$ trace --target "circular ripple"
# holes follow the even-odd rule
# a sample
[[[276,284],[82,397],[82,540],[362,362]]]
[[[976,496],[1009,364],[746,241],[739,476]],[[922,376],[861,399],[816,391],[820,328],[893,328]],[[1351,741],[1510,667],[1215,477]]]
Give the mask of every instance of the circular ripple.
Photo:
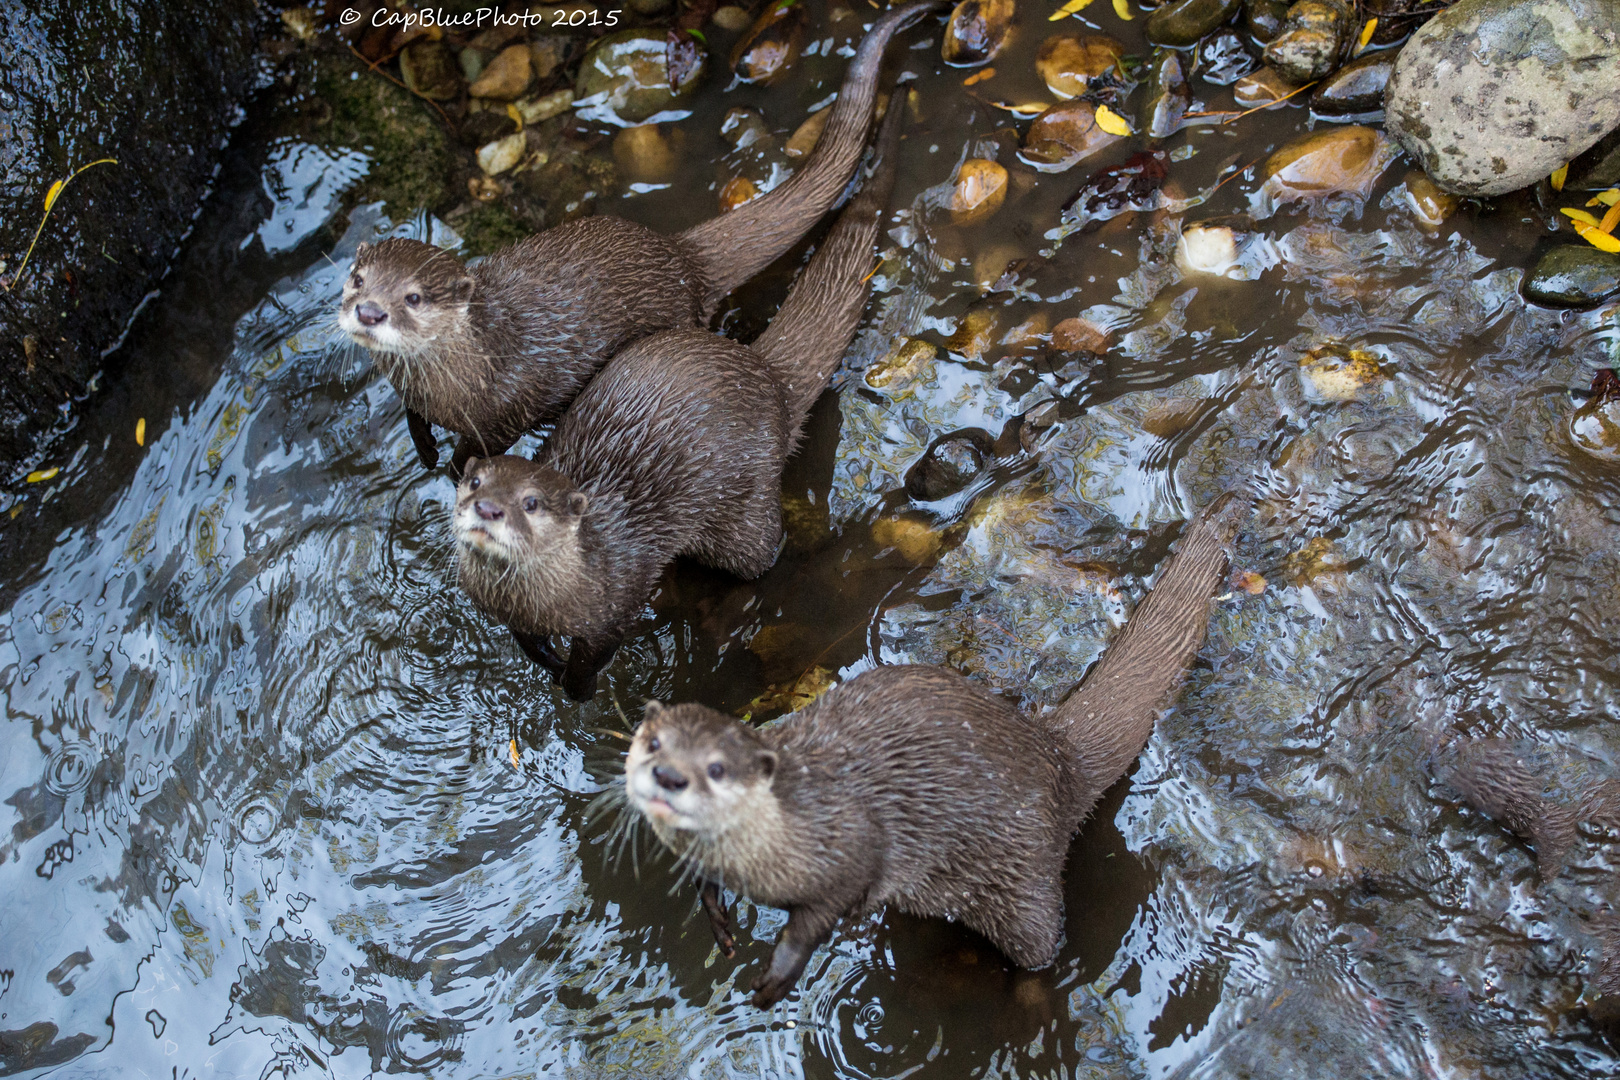
[[[267,799],[257,798],[244,803],[237,811],[235,817],[236,830],[245,843],[256,846],[263,845],[273,838],[280,824],[280,813]]]
[[[45,783],[48,790],[59,796],[65,796],[81,790],[88,785],[100,757],[90,744],[83,742],[70,742],[55,750],[46,761]]]
[[[459,1058],[459,1048],[463,1032],[461,1023],[447,1018],[432,1016],[414,1005],[400,1004],[391,1014],[385,1039],[385,1050],[392,1062],[402,1071],[429,1072],[447,1060]]]

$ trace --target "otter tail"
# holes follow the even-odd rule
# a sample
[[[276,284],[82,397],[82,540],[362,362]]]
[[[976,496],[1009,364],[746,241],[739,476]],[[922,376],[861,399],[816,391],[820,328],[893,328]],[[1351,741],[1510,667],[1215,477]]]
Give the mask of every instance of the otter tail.
[[[1161,712],[1170,705],[1194,656],[1206,636],[1210,600],[1221,583],[1228,564],[1228,548],[1252,503],[1246,493],[1225,492],[1195,517],[1162,575],[1086,680],[1049,718],[1072,752],[1077,774],[1075,817],[1083,820],[1102,793],[1125,773],[1145,745]]]
[[[877,142],[874,170],[840,216],[795,283],[775,317],[750,347],[764,358],[784,384],[789,427],[789,449],[795,448],[806,416],[836,370],[853,337],[869,293],[874,241],[894,184],[904,110],[903,87],[895,87]]]
[[[887,12],[877,20],[853,56],[824,131],[807,161],[791,178],[762,197],[687,230],[679,238],[703,274],[706,290],[703,307],[706,318],[726,295],[766,267],[796,243],[833,204],[845,188],[860,159],[869,130],[884,51],[892,36],[935,8],[943,6],[945,0],[920,0]]]

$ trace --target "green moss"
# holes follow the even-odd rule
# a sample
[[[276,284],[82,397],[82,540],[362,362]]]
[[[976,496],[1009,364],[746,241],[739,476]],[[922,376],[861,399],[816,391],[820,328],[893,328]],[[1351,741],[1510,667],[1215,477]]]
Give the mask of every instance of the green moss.
[[[457,169],[447,135],[430,106],[376,72],[369,72],[352,57],[341,53],[325,53],[318,58],[313,96],[324,105],[324,119],[310,134],[315,143],[361,150],[373,159],[370,170],[349,195],[356,202],[384,201],[387,213],[396,221],[405,220],[424,208],[441,213],[456,201],[449,184]]]
[[[501,203],[480,204],[464,215],[458,215],[450,222],[463,240],[462,255],[469,257],[487,254],[506,246],[534,232],[507,206]]]

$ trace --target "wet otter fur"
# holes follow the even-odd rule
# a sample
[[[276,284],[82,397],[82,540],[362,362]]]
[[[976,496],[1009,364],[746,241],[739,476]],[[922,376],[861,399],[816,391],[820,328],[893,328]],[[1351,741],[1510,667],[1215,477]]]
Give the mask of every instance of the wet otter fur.
[[[610,660],[663,571],[681,555],[751,579],[774,564],[782,534],[780,486],[784,461],[796,447],[805,417],[844,355],[865,304],[874,241],[894,180],[903,109],[895,106],[884,118],[873,173],[848,205],[760,339],[750,348],[698,329],[667,331],[632,344],[607,364],[569,408],[534,462],[511,456],[469,459],[458,492],[454,516],[460,585],[478,608],[509,626],[520,646],[578,701],[595,694],[597,672]],[[572,638],[566,661],[551,648],[551,634]]]
[[[455,255],[419,241],[397,238],[359,247],[344,286],[338,325],[368,351],[405,403],[411,436],[425,468],[438,465],[435,425],[460,434],[452,469],[459,474],[468,457],[501,454],[531,428],[555,420],[600,368],[627,344],[660,331],[701,325],[725,296],[791,248],[843,193],[860,160],[870,127],[884,50],[891,37],[943,2],[923,0],[887,12],[877,20],[853,57],[822,136],[804,166],[787,181],[757,200],[671,237],[623,219],[601,216],[570,222],[526,238],[468,268]]]
[[[703,903],[722,951],[734,955],[722,886],[791,913],[768,966],[753,982],[755,1004],[766,1007],[789,993],[813,951],[844,916],[889,904],[914,915],[956,920],[981,933],[1021,967],[1042,967],[1054,961],[1063,925],[1062,872],[1072,837],[1102,795],[1134,762],[1204,639],[1211,597],[1225,576],[1227,550],[1249,506],[1248,498],[1228,493],[1194,519],[1154,588],[1076,692],[1046,716],[1028,717],[954,671],[924,666],[883,667],[863,673],[773,726],[758,729],[700,705],[649,706],[628,750],[623,789],[615,793],[701,881]]]

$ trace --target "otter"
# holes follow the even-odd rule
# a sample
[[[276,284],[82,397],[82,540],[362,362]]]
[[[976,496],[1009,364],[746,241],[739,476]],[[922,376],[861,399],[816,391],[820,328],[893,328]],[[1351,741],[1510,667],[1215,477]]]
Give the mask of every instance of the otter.
[[[1030,718],[961,675],[933,666],[892,666],[866,671],[774,725],[758,729],[701,705],[649,703],[628,751],[623,782],[604,795],[651,830],[700,881],[702,903],[722,952],[735,955],[722,887],[790,911],[768,967],[752,982],[754,1004],[767,1008],[791,991],[812,953],[844,916],[889,904],[915,915],[955,920],[982,934],[1019,966],[1036,969],[1054,961],[1063,925],[1062,872],[1071,839],[1105,790],[1124,774],[1145,744],[1161,711],[1170,706],[1206,631],[1210,598],[1224,578],[1228,549],[1250,503],[1247,496],[1228,492],[1194,519],[1159,580],[1080,687],[1051,713]]]
[[[471,455],[498,456],[537,425],[553,422],[604,364],[628,344],[659,331],[702,325],[724,297],[792,247],[843,193],[860,160],[870,125],[884,50],[891,38],[944,0],[918,0],[879,17],[853,57],[824,131],[804,167],[767,195],[671,237],[623,219],[603,215],[570,222],[523,239],[469,268],[455,255],[419,241],[398,238],[359,246],[344,286],[338,325],[365,349],[404,401],[411,437],[425,469],[439,463],[434,425],[460,434],[451,469],[458,476]]]
[[[546,668],[572,698],[585,701],[664,570],[682,555],[749,579],[773,565],[782,539],[780,488],[783,463],[797,446],[806,416],[842,358],[865,306],[874,239],[894,181],[903,109],[896,100],[884,117],[872,174],[840,216],[760,338],[746,347],[703,329],[671,330],[645,338],[617,354],[577,397],[534,462],[516,456],[470,457],[458,489],[453,521],[461,586],[477,607],[508,626],[525,654]],[[566,660],[551,648],[550,635],[572,638]]]

